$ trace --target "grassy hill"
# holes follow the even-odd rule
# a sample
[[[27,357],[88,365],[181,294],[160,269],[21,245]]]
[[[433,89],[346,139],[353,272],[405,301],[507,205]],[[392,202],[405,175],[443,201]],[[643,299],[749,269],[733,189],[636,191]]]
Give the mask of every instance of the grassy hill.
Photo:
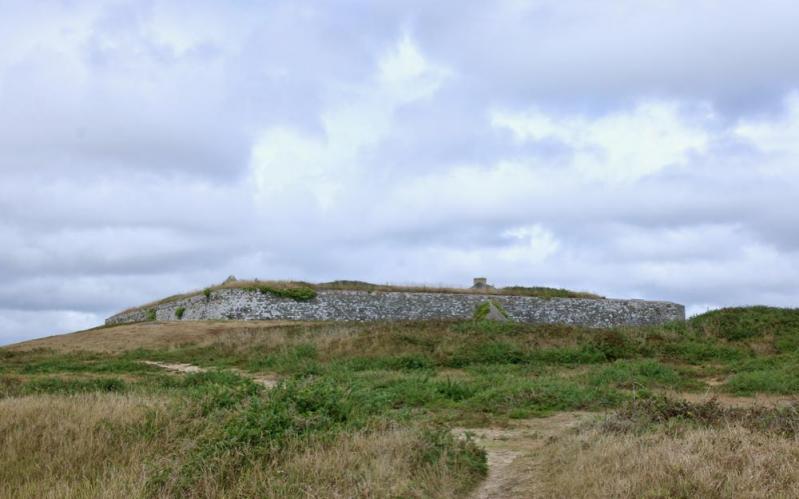
[[[462,497],[495,489],[507,495],[557,496],[750,497],[799,496],[799,405],[799,310],[752,307],[709,312],[682,324],[601,330],[567,326],[484,322],[304,323],[262,321],[152,322],[101,328],[13,345],[0,351],[0,497],[142,497]],[[280,380],[275,388],[257,381],[265,378]],[[194,366],[193,372],[180,373],[177,364]]]

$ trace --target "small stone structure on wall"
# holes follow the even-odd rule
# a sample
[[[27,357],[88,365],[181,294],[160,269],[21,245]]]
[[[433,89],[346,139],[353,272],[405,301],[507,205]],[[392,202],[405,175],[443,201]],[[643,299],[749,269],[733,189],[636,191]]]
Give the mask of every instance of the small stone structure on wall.
[[[273,319],[319,321],[380,321],[446,319],[472,319],[476,306],[490,300],[500,305],[511,321],[530,323],[560,323],[599,327],[626,325],[652,325],[685,319],[684,305],[668,302],[636,300],[570,298],[545,298],[491,294],[466,293],[340,290],[320,290],[311,300],[299,301],[241,288],[220,288],[213,291],[155,305],[122,312],[106,319],[107,325],[153,320],[163,321],[184,320],[265,320]]]

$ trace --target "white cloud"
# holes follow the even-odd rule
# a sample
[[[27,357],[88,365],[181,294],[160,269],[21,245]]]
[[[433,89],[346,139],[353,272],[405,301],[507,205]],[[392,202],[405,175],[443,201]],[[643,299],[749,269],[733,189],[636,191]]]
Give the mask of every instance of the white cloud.
[[[691,123],[681,115],[678,104],[673,102],[643,101],[630,110],[617,111],[595,118],[580,116],[558,116],[538,111],[517,112],[499,111],[492,113],[492,123],[495,127],[507,129],[519,140],[545,141],[552,140],[562,143],[573,150],[575,174],[610,181],[633,181],[672,166],[684,166],[690,155],[705,152],[710,137],[700,123]]]
[[[405,35],[379,60],[376,74],[369,82],[342,90],[332,100],[327,109],[321,111],[321,132],[315,135],[300,130],[283,127],[272,127],[261,133],[252,148],[250,166],[256,189],[256,199],[263,205],[267,206],[279,200],[284,201],[308,193],[323,212],[334,208],[348,190],[356,186],[370,173],[365,165],[369,161],[366,157],[391,131],[394,112],[402,106],[432,96],[449,76],[449,70],[426,60],[409,36]]]
[[[758,119],[744,119],[740,120],[734,130],[734,134],[739,138],[751,144],[761,152],[769,159],[769,163],[760,167],[762,171],[774,174],[784,173],[788,171],[799,171],[799,91],[794,91],[785,97],[783,113],[775,118],[771,116]]]

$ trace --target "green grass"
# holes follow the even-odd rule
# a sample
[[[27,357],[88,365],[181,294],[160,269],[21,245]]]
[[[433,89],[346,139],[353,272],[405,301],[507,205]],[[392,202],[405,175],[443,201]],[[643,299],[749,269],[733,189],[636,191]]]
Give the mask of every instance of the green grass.
[[[233,496],[243,470],[275,470],[307,449],[333,446],[344,436],[410,427],[422,441],[414,451],[420,467],[444,465],[461,475],[464,493],[485,473],[485,455],[470,442],[452,438],[447,427],[503,425],[515,419],[544,416],[558,411],[619,409],[615,429],[622,431],[681,420],[720,421],[727,416],[769,426],[770,415],[715,414],[712,407],[675,406],[656,401],[659,390],[708,390],[703,377],[725,377],[727,383],[714,389],[738,395],[761,393],[796,395],[799,391],[799,356],[794,311],[755,308],[706,313],[684,324],[632,328],[594,329],[562,325],[536,325],[482,321],[437,321],[301,325],[273,328],[233,340],[221,337],[202,344],[183,344],[157,350],[135,350],[113,354],[0,350],[0,398],[32,396],[73,396],[89,393],[158,396],[170,401],[167,412],[124,427],[123,432],[162,443],[171,453],[151,464],[147,493],[152,496],[193,496],[199,483],[210,483]],[[190,363],[210,369],[202,373],[179,376],[145,364],[141,360]],[[283,380],[269,391],[240,372],[278,374]],[[296,495],[300,489],[289,488],[282,493]]]
[[[292,299],[296,301],[308,301],[316,298],[317,294],[316,290],[312,287],[305,285],[276,286],[264,285],[258,285],[260,286],[244,287],[245,290],[254,292],[257,291],[263,294],[270,294],[277,297]]]
[[[216,479],[223,483],[233,483],[239,470],[260,462],[279,462],[292,450],[306,442],[333,441],[337,435],[385,424],[385,416],[392,406],[382,401],[379,394],[339,384],[335,378],[310,377],[285,380],[274,389],[266,390],[240,376],[222,372],[190,375],[182,382],[189,390],[188,395],[198,405],[204,420],[189,459],[175,462],[153,478],[149,489],[159,494],[182,495],[190,493],[194,484],[210,470],[215,470]],[[431,464],[443,459],[453,459],[452,466],[467,466],[475,479],[486,474],[485,454],[469,442],[455,440],[445,430],[428,427],[425,432],[429,444],[419,457]]]
[[[74,380],[66,380],[58,378],[43,378],[27,382],[18,387],[18,395],[24,395],[47,394],[71,394],[93,392],[122,392],[127,390],[127,384],[122,380],[118,378],[103,378],[82,380],[78,379]]]
[[[760,306],[748,307],[726,308],[707,312],[691,319],[690,323],[693,327],[710,335],[730,340],[740,340],[771,335],[783,337],[787,336],[793,338],[793,344],[796,345],[795,337],[799,336],[799,309],[794,309]]]
[[[799,394],[799,354],[794,353],[790,355],[785,354],[753,359],[736,366],[735,373],[728,379],[723,388],[727,391],[739,395],[751,395],[757,393],[766,393],[786,395]]]
[[[589,385],[596,386],[610,386],[629,389],[644,388],[671,388],[684,390],[699,388],[703,385],[680,370],[666,364],[650,359],[643,360],[617,360],[611,364],[593,368],[586,375],[586,380]]]

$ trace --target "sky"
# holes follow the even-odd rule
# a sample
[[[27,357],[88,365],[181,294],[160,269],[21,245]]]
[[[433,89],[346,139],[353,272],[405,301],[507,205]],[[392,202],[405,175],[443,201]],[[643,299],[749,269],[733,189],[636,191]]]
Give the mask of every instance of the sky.
[[[205,1],[0,1],[0,344],[92,327],[120,309],[220,282],[227,277],[321,281],[352,279],[383,283],[468,286],[477,275],[497,285],[541,285],[591,291],[610,297],[657,299],[684,303],[690,315],[718,307],[754,304],[796,307],[799,302],[799,66],[799,3],[794,1],[620,0],[605,2],[565,0]]]

